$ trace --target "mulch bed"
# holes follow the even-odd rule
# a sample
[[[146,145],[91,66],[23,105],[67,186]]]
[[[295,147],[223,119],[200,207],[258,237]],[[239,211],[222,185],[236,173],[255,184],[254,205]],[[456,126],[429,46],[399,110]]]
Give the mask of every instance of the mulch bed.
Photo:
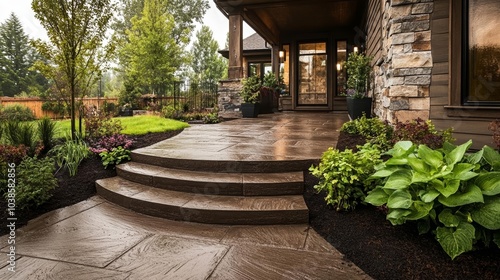
[[[415,224],[407,224],[395,227],[390,224],[385,218],[385,214],[374,207],[361,205],[354,211],[348,212],[338,212],[327,206],[324,200],[324,194],[316,194],[313,187],[317,182],[317,178],[306,174],[306,190],[304,196],[310,211],[310,223],[313,228],[350,260],[375,279],[487,279],[500,279],[500,249],[483,249],[461,255],[453,261],[446,255],[432,235],[419,236]],[[75,177],[69,177],[66,171],[57,175],[59,181],[59,185],[50,201],[35,210],[18,212],[18,227],[26,224],[30,220],[47,212],[79,202],[95,195],[95,180],[115,176],[116,172],[112,169],[108,170],[104,169],[98,156],[84,161],[79,168],[78,173]],[[136,137],[135,148],[144,147],[176,135],[178,132],[150,134]],[[362,144],[364,140],[341,133],[337,148],[351,147],[356,144]],[[2,224],[0,235],[7,234],[5,205],[1,203],[0,209]]]

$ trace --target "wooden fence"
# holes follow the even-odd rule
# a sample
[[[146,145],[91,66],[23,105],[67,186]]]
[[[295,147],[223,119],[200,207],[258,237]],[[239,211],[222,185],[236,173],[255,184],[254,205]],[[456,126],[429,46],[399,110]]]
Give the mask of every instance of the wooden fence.
[[[27,107],[32,110],[34,114],[37,119],[44,117],[54,118],[52,119],[60,118],[61,116],[52,112],[42,110],[42,104],[45,102],[39,98],[20,98],[4,97],[0,97],[0,106],[5,107],[13,105],[18,104],[22,106]],[[98,98],[85,98],[81,99],[81,100],[85,106],[95,106],[99,108],[105,103],[111,103],[118,104],[118,98]]]

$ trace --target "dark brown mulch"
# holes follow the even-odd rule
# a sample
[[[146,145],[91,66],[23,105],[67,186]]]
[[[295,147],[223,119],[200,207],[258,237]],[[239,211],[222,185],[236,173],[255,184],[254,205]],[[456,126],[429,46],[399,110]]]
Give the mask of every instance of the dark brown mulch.
[[[317,194],[313,187],[319,180],[313,176],[306,174],[306,190],[304,196],[310,212],[310,225],[322,236],[349,259],[375,279],[430,279],[434,280],[445,279],[500,279],[500,252],[499,248],[483,249],[463,254],[452,261],[448,255],[443,251],[439,244],[431,234],[420,236],[415,224],[407,224],[400,226],[393,226],[387,221],[383,212],[376,207],[365,205],[358,206],[355,211],[347,212],[337,212],[332,208],[327,206],[324,200],[325,194]],[[364,140],[358,136],[341,133],[337,145],[339,149],[351,148]]]
[[[316,194],[312,187],[317,183],[317,179],[310,175],[306,175],[306,191],[304,195],[307,204],[310,210],[310,225],[343,254],[373,278],[382,280],[391,279],[500,279],[500,249],[484,249],[464,254],[452,261],[444,252],[432,235],[419,236],[414,224],[410,224],[394,227],[385,218],[385,214],[373,207],[361,205],[354,211],[338,213],[326,205],[323,194]],[[29,220],[49,211],[76,203],[95,195],[95,180],[102,178],[115,176],[115,170],[104,170],[99,158],[95,157],[84,161],[75,177],[70,178],[66,171],[58,175],[60,186],[54,191],[54,195],[51,200],[36,210],[18,213],[18,226],[24,225]],[[144,147],[173,136],[179,132],[154,134],[135,137],[136,143],[133,148]],[[342,133],[337,147],[351,147],[363,141]],[[5,210],[3,202],[0,206],[2,225],[0,235],[7,234]]]
[[[92,157],[84,160],[79,167],[77,173],[74,177],[70,177],[67,170],[60,170],[56,175],[58,182],[58,187],[53,191],[53,195],[48,202],[35,209],[29,210],[17,210],[16,215],[17,219],[16,224],[17,228],[27,224],[28,221],[50,211],[63,207],[69,206],[87,199],[96,194],[95,181],[99,179],[107,178],[116,176],[116,171],[110,168],[104,169],[99,156],[93,155]],[[160,141],[177,135],[181,131],[170,131],[172,132],[154,133],[132,137],[134,141],[132,149],[142,148],[151,145]],[[7,234],[9,229],[6,227],[7,219],[7,203],[0,203],[0,217],[1,221],[0,235]]]

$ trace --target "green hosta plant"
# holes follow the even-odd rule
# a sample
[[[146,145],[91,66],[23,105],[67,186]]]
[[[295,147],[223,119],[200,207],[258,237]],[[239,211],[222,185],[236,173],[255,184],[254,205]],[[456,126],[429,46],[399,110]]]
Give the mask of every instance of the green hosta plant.
[[[48,154],[55,159],[56,164],[59,166],[59,170],[63,167],[67,168],[70,176],[76,176],[78,169],[78,167],[83,160],[91,155],[89,148],[85,142],[77,135],[75,140],[72,140],[70,135],[66,135],[66,139],[64,143],[57,145],[52,149],[50,150]]]
[[[314,176],[319,178],[319,182],[314,188],[319,192],[323,191],[327,192],[325,199],[327,203],[334,206],[337,211],[354,209],[358,203],[365,197],[367,192],[375,186],[363,183],[373,172],[376,164],[381,163],[380,156],[380,151],[377,146],[366,144],[363,146],[358,146],[359,151],[354,153],[351,149],[347,149],[343,152],[336,149],[330,148],[324,153],[318,166],[313,166],[309,169]]]
[[[116,165],[122,162],[127,161],[131,159],[130,154],[130,150],[124,149],[124,148],[120,146],[116,148],[114,148],[109,152],[102,152],[99,154],[101,157],[102,162],[106,170],[106,168],[111,165]]]
[[[386,205],[388,209],[387,219],[394,225],[399,225],[409,221],[418,221],[418,228],[420,233],[433,232],[444,250],[452,259],[465,252],[472,250],[474,244],[481,239],[487,246],[492,240],[500,247],[500,155],[495,150],[486,146],[478,152],[473,154],[465,154],[473,142],[470,141],[457,147],[446,142],[442,149],[434,150],[424,145],[416,145],[409,141],[400,141],[387,153],[393,157],[376,167],[376,172],[369,178],[378,182],[377,187],[366,197],[365,201],[376,206]]]

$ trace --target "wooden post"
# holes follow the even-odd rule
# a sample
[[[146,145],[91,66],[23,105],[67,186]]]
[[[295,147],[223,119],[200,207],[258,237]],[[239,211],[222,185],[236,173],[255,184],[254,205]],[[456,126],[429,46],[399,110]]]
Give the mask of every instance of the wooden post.
[[[243,78],[243,30],[243,22],[241,14],[235,14],[233,15],[229,15],[229,56],[228,79],[239,79]]]

